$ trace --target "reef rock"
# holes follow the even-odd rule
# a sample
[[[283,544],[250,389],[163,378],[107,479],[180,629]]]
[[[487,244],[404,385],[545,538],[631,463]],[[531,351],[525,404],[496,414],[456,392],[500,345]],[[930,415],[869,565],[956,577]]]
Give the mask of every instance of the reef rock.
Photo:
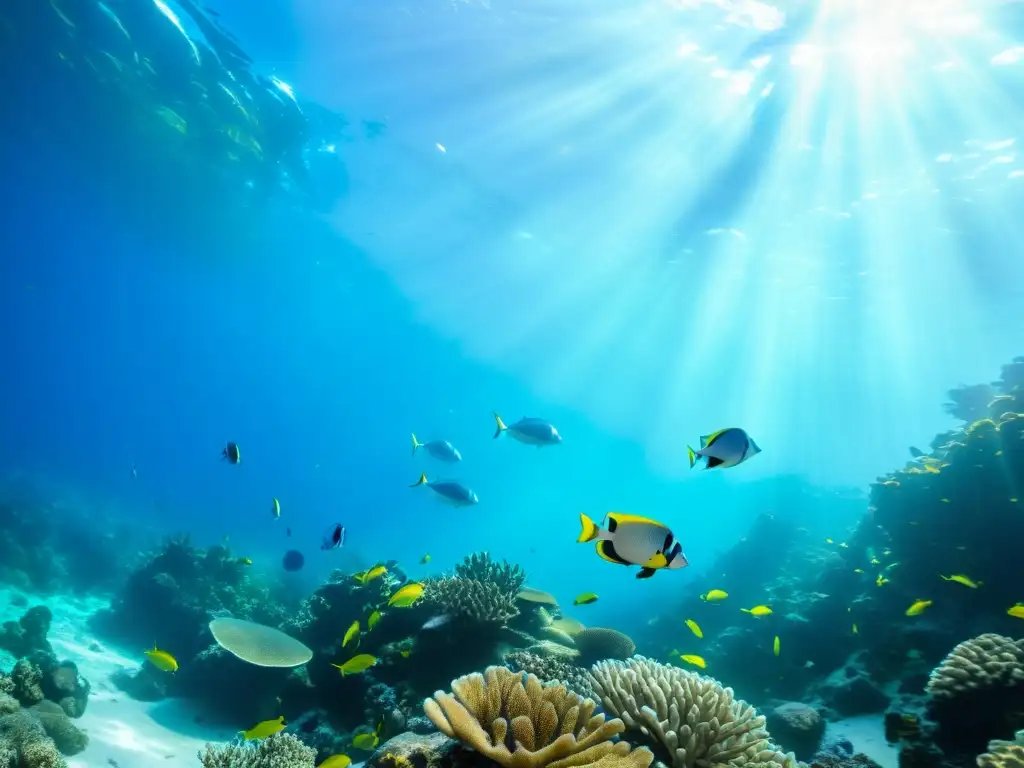
[[[797,702],[786,702],[775,707],[766,713],[766,726],[772,737],[773,741],[783,748],[791,751],[801,760],[806,760],[816,753],[820,748],[825,731],[826,723],[820,712],[812,706]]]

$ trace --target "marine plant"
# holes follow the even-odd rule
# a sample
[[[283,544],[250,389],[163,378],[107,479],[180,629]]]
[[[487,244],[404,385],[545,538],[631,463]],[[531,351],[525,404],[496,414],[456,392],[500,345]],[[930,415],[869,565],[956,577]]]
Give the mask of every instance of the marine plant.
[[[606,720],[604,715],[594,715],[595,702],[569,692],[562,686],[543,686],[536,676],[517,673],[502,667],[489,667],[483,674],[475,673],[454,680],[451,685],[452,693],[437,692],[424,702],[424,712],[441,731],[506,768],[563,768],[597,764],[648,768],[654,755],[647,749],[632,750],[629,743],[611,741],[625,729],[620,719]]]
[[[626,662],[606,661],[594,665],[591,670],[592,684],[606,711],[622,719],[628,732],[635,732],[651,739],[663,749],[672,768],[708,768],[712,766],[737,765],[794,768],[799,765],[792,754],[784,754],[771,744],[763,716],[745,702],[735,699],[733,691],[712,679],[638,656]]]

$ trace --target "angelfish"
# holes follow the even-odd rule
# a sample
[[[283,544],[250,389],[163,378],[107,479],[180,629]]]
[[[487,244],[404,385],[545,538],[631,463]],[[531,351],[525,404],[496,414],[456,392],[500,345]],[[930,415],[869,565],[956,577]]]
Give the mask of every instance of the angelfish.
[[[496,424],[495,439],[507,432],[510,437],[522,443],[539,447],[550,445],[556,445],[562,443],[562,438],[555,427],[550,423],[542,419],[524,417],[510,425],[505,424],[499,414],[493,413]]]
[[[580,515],[582,530],[577,542],[582,543],[597,540],[596,552],[601,558],[612,563],[642,566],[636,578],[650,578],[659,569],[682,569],[689,564],[671,530],[659,522],[640,516],[611,512],[606,514],[607,528],[602,528],[584,513]]]
[[[429,481],[423,472],[417,482],[409,486],[411,487],[426,486],[435,492],[441,501],[455,507],[462,507],[476,505],[479,501],[477,494],[471,489],[466,487],[455,481]]]
[[[701,448],[696,451],[687,445],[687,454],[691,470],[701,458],[706,459],[706,469],[718,467],[727,468],[736,466],[762,451],[742,428],[731,427],[700,437]]]

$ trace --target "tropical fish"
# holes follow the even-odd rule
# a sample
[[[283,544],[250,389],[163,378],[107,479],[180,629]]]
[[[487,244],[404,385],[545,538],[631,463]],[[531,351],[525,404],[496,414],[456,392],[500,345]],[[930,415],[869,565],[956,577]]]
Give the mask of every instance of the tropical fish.
[[[424,585],[421,583],[409,583],[404,585],[391,596],[388,601],[388,606],[399,608],[406,608],[410,607],[418,601],[424,595]]]
[[[596,593],[590,592],[585,592],[576,597],[573,603],[575,606],[592,604],[600,598]]]
[[[918,599],[907,609],[906,614],[908,616],[916,616],[922,614],[930,605],[931,607],[933,601],[929,600]]]
[[[1007,614],[1011,616],[1016,618],[1020,618],[1024,619],[1024,603],[1017,603],[1007,611]]]
[[[377,661],[377,657],[366,653],[357,655],[344,662],[342,665],[330,664],[341,671],[342,676],[361,673],[372,667]]]
[[[345,544],[346,529],[339,523],[333,523],[325,532],[322,539],[321,550],[327,550],[336,549],[341,547]]]
[[[650,578],[659,569],[682,569],[689,564],[671,530],[659,522],[639,516],[610,512],[605,515],[607,529],[601,527],[585,514],[580,515],[582,530],[577,542],[582,543],[597,540],[596,551],[601,558],[611,563],[642,566],[636,578]]]
[[[417,482],[409,487],[427,486],[436,493],[441,501],[455,507],[463,507],[475,505],[480,501],[477,495],[473,490],[455,481],[446,480],[429,482],[424,472]]]
[[[232,464],[240,464],[240,450],[237,444],[233,442],[228,442],[222,452],[222,457],[227,460]]]
[[[412,452],[414,456],[418,449],[422,448],[426,450],[429,455],[438,460],[448,463],[456,463],[462,460],[461,454],[450,442],[442,440],[431,440],[425,443],[420,443],[413,432],[412,437],[413,447]]]
[[[272,507],[271,511],[274,519],[280,519],[281,512],[280,501],[276,498],[272,498]]]
[[[342,648],[346,647],[353,639],[358,640],[360,629],[360,622],[356,619],[350,626],[343,637]]]
[[[700,595],[700,599],[705,602],[718,602],[728,598],[728,593],[723,590],[717,589],[712,589]]]
[[[421,628],[423,630],[434,630],[446,625],[451,621],[452,617],[450,614],[442,614],[433,617],[423,624]]]
[[[259,739],[266,738],[287,728],[282,715],[276,719],[263,721],[257,724],[248,730],[241,731],[241,734],[245,740]]]
[[[855,573],[862,574],[864,573],[864,570],[860,568],[855,568],[854,571]]]
[[[701,448],[695,452],[691,447],[687,445],[687,453],[691,470],[700,458],[706,459],[706,469],[718,467],[727,468],[736,466],[762,451],[743,429],[733,427],[725,429],[700,437]]]
[[[248,557],[239,557],[234,561],[240,565],[250,566],[253,564],[253,560]]]
[[[745,608],[739,609],[756,617],[764,617],[772,614],[772,610],[769,606],[761,604],[749,609]]]
[[[420,564],[424,564],[425,565],[430,563],[431,559],[432,559],[430,554],[424,554],[420,561]]]
[[[406,659],[410,657],[411,655],[411,650],[407,649],[404,649],[399,652],[401,657]]]
[[[880,573],[876,579],[876,585],[880,587],[887,583],[889,583],[889,579],[886,578]]]
[[[852,633],[854,634],[858,634],[858,627],[856,623],[855,622],[852,626]]]
[[[691,619],[686,619],[685,622],[686,626],[692,631],[695,636],[699,638],[703,638],[703,633],[697,622]]]
[[[364,585],[386,574],[388,568],[384,565],[377,565],[369,570],[354,574],[352,577]]]
[[[493,414],[496,424],[495,439],[499,437],[506,431],[510,437],[524,444],[540,447],[560,444],[563,440],[556,428],[550,423],[542,419],[524,417],[510,425],[506,425],[498,414]]]
[[[354,737],[352,742],[354,747],[366,751],[372,751],[379,745],[379,735],[382,728],[383,722],[381,722],[374,731],[359,733]]]
[[[825,543],[830,544],[830,545],[834,543],[833,539],[829,538],[825,538]]]
[[[779,636],[775,636],[773,642],[773,653],[777,658],[780,654],[780,640]]]
[[[368,631],[372,631],[377,624],[380,620],[382,616],[381,612],[379,610],[375,609],[371,614],[368,619],[367,626],[368,624]]]
[[[940,576],[943,580],[956,582],[970,588],[976,588],[982,585],[984,582],[976,582],[965,575],[960,574],[956,574],[949,576],[947,576],[940,574]]]
[[[144,652],[144,656],[160,671],[172,673],[178,671],[178,664],[174,656],[168,652],[161,650],[154,646],[154,648]]]
[[[679,658],[685,662],[703,669],[706,668],[706,662],[700,655],[690,654],[682,654]]]
[[[841,542],[838,546],[841,548],[848,548],[848,544],[845,542]]]
[[[352,762],[350,757],[344,754],[337,754],[328,758],[317,766],[317,768],[347,768]]]

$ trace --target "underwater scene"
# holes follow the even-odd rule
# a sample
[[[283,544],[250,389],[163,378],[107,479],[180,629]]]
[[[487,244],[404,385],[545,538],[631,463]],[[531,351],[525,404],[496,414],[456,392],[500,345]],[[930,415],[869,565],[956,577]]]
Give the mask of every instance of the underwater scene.
[[[0,436],[0,768],[1015,768],[1024,765],[1024,268],[1017,244],[1024,241],[1024,2],[997,0],[0,0],[0,57],[5,75],[0,124]]]

